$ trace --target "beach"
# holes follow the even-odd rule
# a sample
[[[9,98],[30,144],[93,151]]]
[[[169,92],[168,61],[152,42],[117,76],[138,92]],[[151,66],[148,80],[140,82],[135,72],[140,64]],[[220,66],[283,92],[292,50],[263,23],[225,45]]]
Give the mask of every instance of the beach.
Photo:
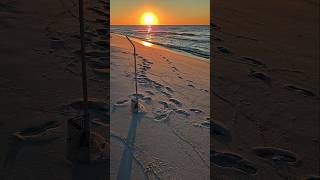
[[[107,50],[108,36],[105,26],[108,22],[107,1],[85,1],[86,25],[86,36],[88,71],[89,110],[92,123],[92,137],[100,137],[94,138],[94,142],[104,147],[91,156],[100,163],[84,164],[72,163],[67,158],[67,120],[82,114],[82,98],[81,65],[79,53],[80,44],[79,35],[79,22],[77,18],[78,10],[77,1],[60,1],[42,0],[20,1],[5,0],[0,2],[0,27],[1,45],[0,53],[1,57],[0,68],[0,112],[1,116],[0,123],[0,180],[41,179],[55,180],[86,179],[95,179],[99,180],[106,179],[107,175],[107,128],[103,125],[107,124],[107,73],[109,55]]]
[[[211,146],[212,166],[211,173],[214,179],[247,179],[271,180],[292,179],[311,179],[319,177],[319,51],[319,1],[290,1],[286,0],[278,1],[212,1],[211,6],[211,30],[213,35],[211,40],[212,64],[211,80],[212,86],[212,133],[213,133]]]
[[[138,94],[135,94],[133,48],[129,41],[123,36],[112,34],[110,42],[111,46],[110,89],[110,132],[111,137],[110,164],[110,178],[133,179],[209,179],[210,175],[209,150],[210,137],[209,122],[210,107],[209,96],[209,61],[179,53],[154,45],[146,44],[138,40],[131,38],[136,47],[137,58],[138,84]],[[138,97],[141,108],[139,113],[133,113],[131,107],[131,99],[134,99]]]

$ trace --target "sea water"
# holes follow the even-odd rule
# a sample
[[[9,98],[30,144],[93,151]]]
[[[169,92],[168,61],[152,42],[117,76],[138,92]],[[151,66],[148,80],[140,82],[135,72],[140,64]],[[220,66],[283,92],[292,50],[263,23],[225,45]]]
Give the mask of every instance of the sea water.
[[[210,60],[210,27],[205,25],[193,26],[147,26],[137,25],[135,26],[111,26],[111,33],[119,34],[124,35],[135,38],[170,49],[176,51],[189,54]]]

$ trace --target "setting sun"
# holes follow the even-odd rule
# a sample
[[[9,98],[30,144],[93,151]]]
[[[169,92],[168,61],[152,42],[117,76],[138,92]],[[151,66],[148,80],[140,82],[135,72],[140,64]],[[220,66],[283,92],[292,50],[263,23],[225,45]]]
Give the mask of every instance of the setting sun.
[[[143,25],[158,25],[158,19],[156,15],[154,13],[150,12],[145,12],[141,17],[141,19],[140,24]]]

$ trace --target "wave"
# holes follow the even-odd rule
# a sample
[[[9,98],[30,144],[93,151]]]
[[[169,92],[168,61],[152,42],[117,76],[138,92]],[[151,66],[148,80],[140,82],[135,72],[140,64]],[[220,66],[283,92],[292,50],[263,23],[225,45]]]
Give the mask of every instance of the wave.
[[[157,26],[154,28],[150,28],[143,26],[125,26],[117,27],[111,26],[111,32],[125,35],[145,41],[147,41],[156,45],[162,46],[169,49],[190,54],[207,59],[211,58],[210,57],[210,51],[209,47],[210,35],[209,27],[205,26]]]

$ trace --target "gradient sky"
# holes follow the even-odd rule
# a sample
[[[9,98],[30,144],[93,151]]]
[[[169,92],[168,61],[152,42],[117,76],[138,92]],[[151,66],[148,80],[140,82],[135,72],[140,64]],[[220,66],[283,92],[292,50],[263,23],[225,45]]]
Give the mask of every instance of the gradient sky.
[[[111,12],[111,25],[139,25],[141,16],[145,12],[152,12],[157,15],[160,25],[209,25],[210,11],[209,13],[210,5],[210,0],[111,0],[110,4]]]

